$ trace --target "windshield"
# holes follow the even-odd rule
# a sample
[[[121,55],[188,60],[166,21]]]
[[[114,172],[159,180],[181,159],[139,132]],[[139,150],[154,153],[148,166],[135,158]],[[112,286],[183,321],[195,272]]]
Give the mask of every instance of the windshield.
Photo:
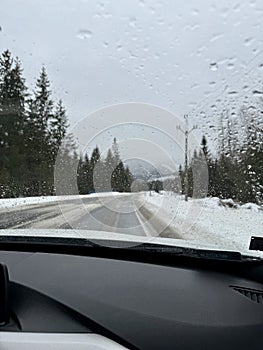
[[[263,237],[263,132],[263,46],[262,31],[263,9],[261,0],[234,1],[222,0],[188,1],[140,0],[118,1],[56,0],[36,1],[2,0],[0,22],[0,235],[39,235],[47,238],[67,236],[109,240],[123,240],[131,244],[138,241],[187,247],[191,246],[216,250],[230,250],[258,256],[257,250],[249,251],[251,236]]]

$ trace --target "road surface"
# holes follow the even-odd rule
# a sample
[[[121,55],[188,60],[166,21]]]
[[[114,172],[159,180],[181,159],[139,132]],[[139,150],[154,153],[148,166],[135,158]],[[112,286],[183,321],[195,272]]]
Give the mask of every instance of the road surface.
[[[147,214],[143,213],[143,205],[138,205],[138,195],[134,194],[124,194],[117,196],[95,197],[90,197],[78,199],[38,204],[33,204],[0,210],[0,229],[60,229],[58,228],[69,229],[86,230],[103,231],[136,235],[141,236],[157,236],[160,234],[164,237],[166,233],[171,237],[171,229],[162,227],[161,232],[158,224],[154,225],[149,223],[151,214]],[[158,223],[158,219],[154,221]]]

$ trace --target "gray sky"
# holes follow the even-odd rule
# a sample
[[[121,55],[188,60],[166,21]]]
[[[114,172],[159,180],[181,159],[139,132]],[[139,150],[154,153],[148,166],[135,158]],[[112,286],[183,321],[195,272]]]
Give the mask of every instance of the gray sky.
[[[116,103],[139,102],[157,105],[173,113],[180,118],[186,113],[190,114],[191,123],[196,124],[209,130],[209,126],[215,125],[223,107],[237,109],[248,94],[250,101],[256,98],[251,92],[256,89],[262,91],[263,59],[263,37],[262,33],[263,13],[263,0],[224,0],[220,1],[208,0],[169,1],[125,0],[100,1],[84,0],[1,0],[0,25],[0,51],[8,48],[21,59],[27,80],[32,88],[42,64],[45,64],[51,80],[55,98],[62,98],[67,109],[72,126],[80,120],[96,110]],[[202,115],[202,111],[206,112],[207,116]]]

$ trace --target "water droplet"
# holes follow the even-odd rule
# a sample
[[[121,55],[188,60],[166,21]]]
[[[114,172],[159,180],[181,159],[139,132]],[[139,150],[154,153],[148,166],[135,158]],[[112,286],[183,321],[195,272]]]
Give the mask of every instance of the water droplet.
[[[234,4],[233,10],[236,11],[240,11],[240,4],[236,4],[235,6]]]
[[[253,38],[251,37],[247,38],[244,40],[244,45],[246,46],[250,46],[253,40]]]
[[[199,14],[199,10],[197,9],[193,9],[191,13],[192,15],[197,16]]]
[[[221,12],[221,16],[225,18],[228,16],[229,10],[227,7],[224,7]]]
[[[87,39],[89,39],[92,35],[92,31],[85,29],[81,29],[83,30],[79,30],[77,36],[77,38],[82,40]]]
[[[195,83],[191,85],[191,89],[194,89],[199,88],[199,84]]]
[[[234,64],[232,63],[228,63],[227,65],[227,69],[232,70],[234,68]]]
[[[135,54],[131,51],[129,51],[130,58],[134,59],[137,58],[137,55]]]
[[[243,88],[244,91],[248,91],[249,87],[248,85],[244,85]]]
[[[135,17],[131,17],[129,20],[129,24],[131,27],[135,27],[136,25],[136,18]]]
[[[214,42],[222,38],[223,36],[223,34],[221,33],[216,33],[218,34],[214,34],[210,40],[210,42]]]
[[[143,49],[146,53],[147,52],[149,51],[149,48],[146,44]]]
[[[216,71],[218,68],[218,64],[215,62],[211,62],[213,63],[210,63],[209,69],[213,71]]]
[[[263,91],[255,90],[253,90],[253,95],[258,96],[262,96],[263,95]]]
[[[165,22],[163,18],[159,18],[161,19],[158,19],[157,23],[159,23],[157,24],[161,26],[164,25]]]

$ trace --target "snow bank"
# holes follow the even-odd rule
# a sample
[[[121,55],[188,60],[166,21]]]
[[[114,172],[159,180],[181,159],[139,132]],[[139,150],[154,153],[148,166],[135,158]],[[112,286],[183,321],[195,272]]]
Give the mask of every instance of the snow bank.
[[[141,204],[148,208],[155,216],[166,223],[166,225],[171,227],[177,232],[181,239],[185,239],[195,242],[212,245],[217,249],[227,249],[241,251],[250,255],[255,253],[248,250],[251,236],[263,236],[263,211],[259,210],[258,206],[251,203],[241,206],[232,207],[222,206],[220,198],[191,199],[187,202],[184,201],[184,196],[166,193],[158,194],[154,192],[141,194]],[[165,237],[171,237],[168,233]]]
[[[60,198],[57,196],[42,196],[40,197],[34,197],[14,198],[10,198],[0,199],[0,208],[2,209],[19,206],[29,205],[40,204],[50,202],[55,202],[59,200],[68,199],[69,196],[62,197],[64,198]]]
[[[70,200],[86,198],[97,198],[114,196],[123,195],[127,195],[127,193],[111,192],[102,192],[100,193],[95,193],[84,195],[76,195],[54,196],[44,196],[34,197],[12,198],[8,198],[0,199],[0,209],[5,209],[18,206],[23,206],[43,204],[46,203],[63,201]]]
[[[115,192],[105,192],[93,193],[86,195],[82,195],[78,196],[81,198],[90,197],[100,198],[98,197],[105,197],[120,196],[129,195],[130,193],[121,192],[117,192],[113,191]]]
[[[245,204],[240,206],[241,209],[247,209],[251,210],[255,212],[260,212],[258,211],[263,210],[263,208],[258,205],[257,205],[253,203],[247,203]]]

